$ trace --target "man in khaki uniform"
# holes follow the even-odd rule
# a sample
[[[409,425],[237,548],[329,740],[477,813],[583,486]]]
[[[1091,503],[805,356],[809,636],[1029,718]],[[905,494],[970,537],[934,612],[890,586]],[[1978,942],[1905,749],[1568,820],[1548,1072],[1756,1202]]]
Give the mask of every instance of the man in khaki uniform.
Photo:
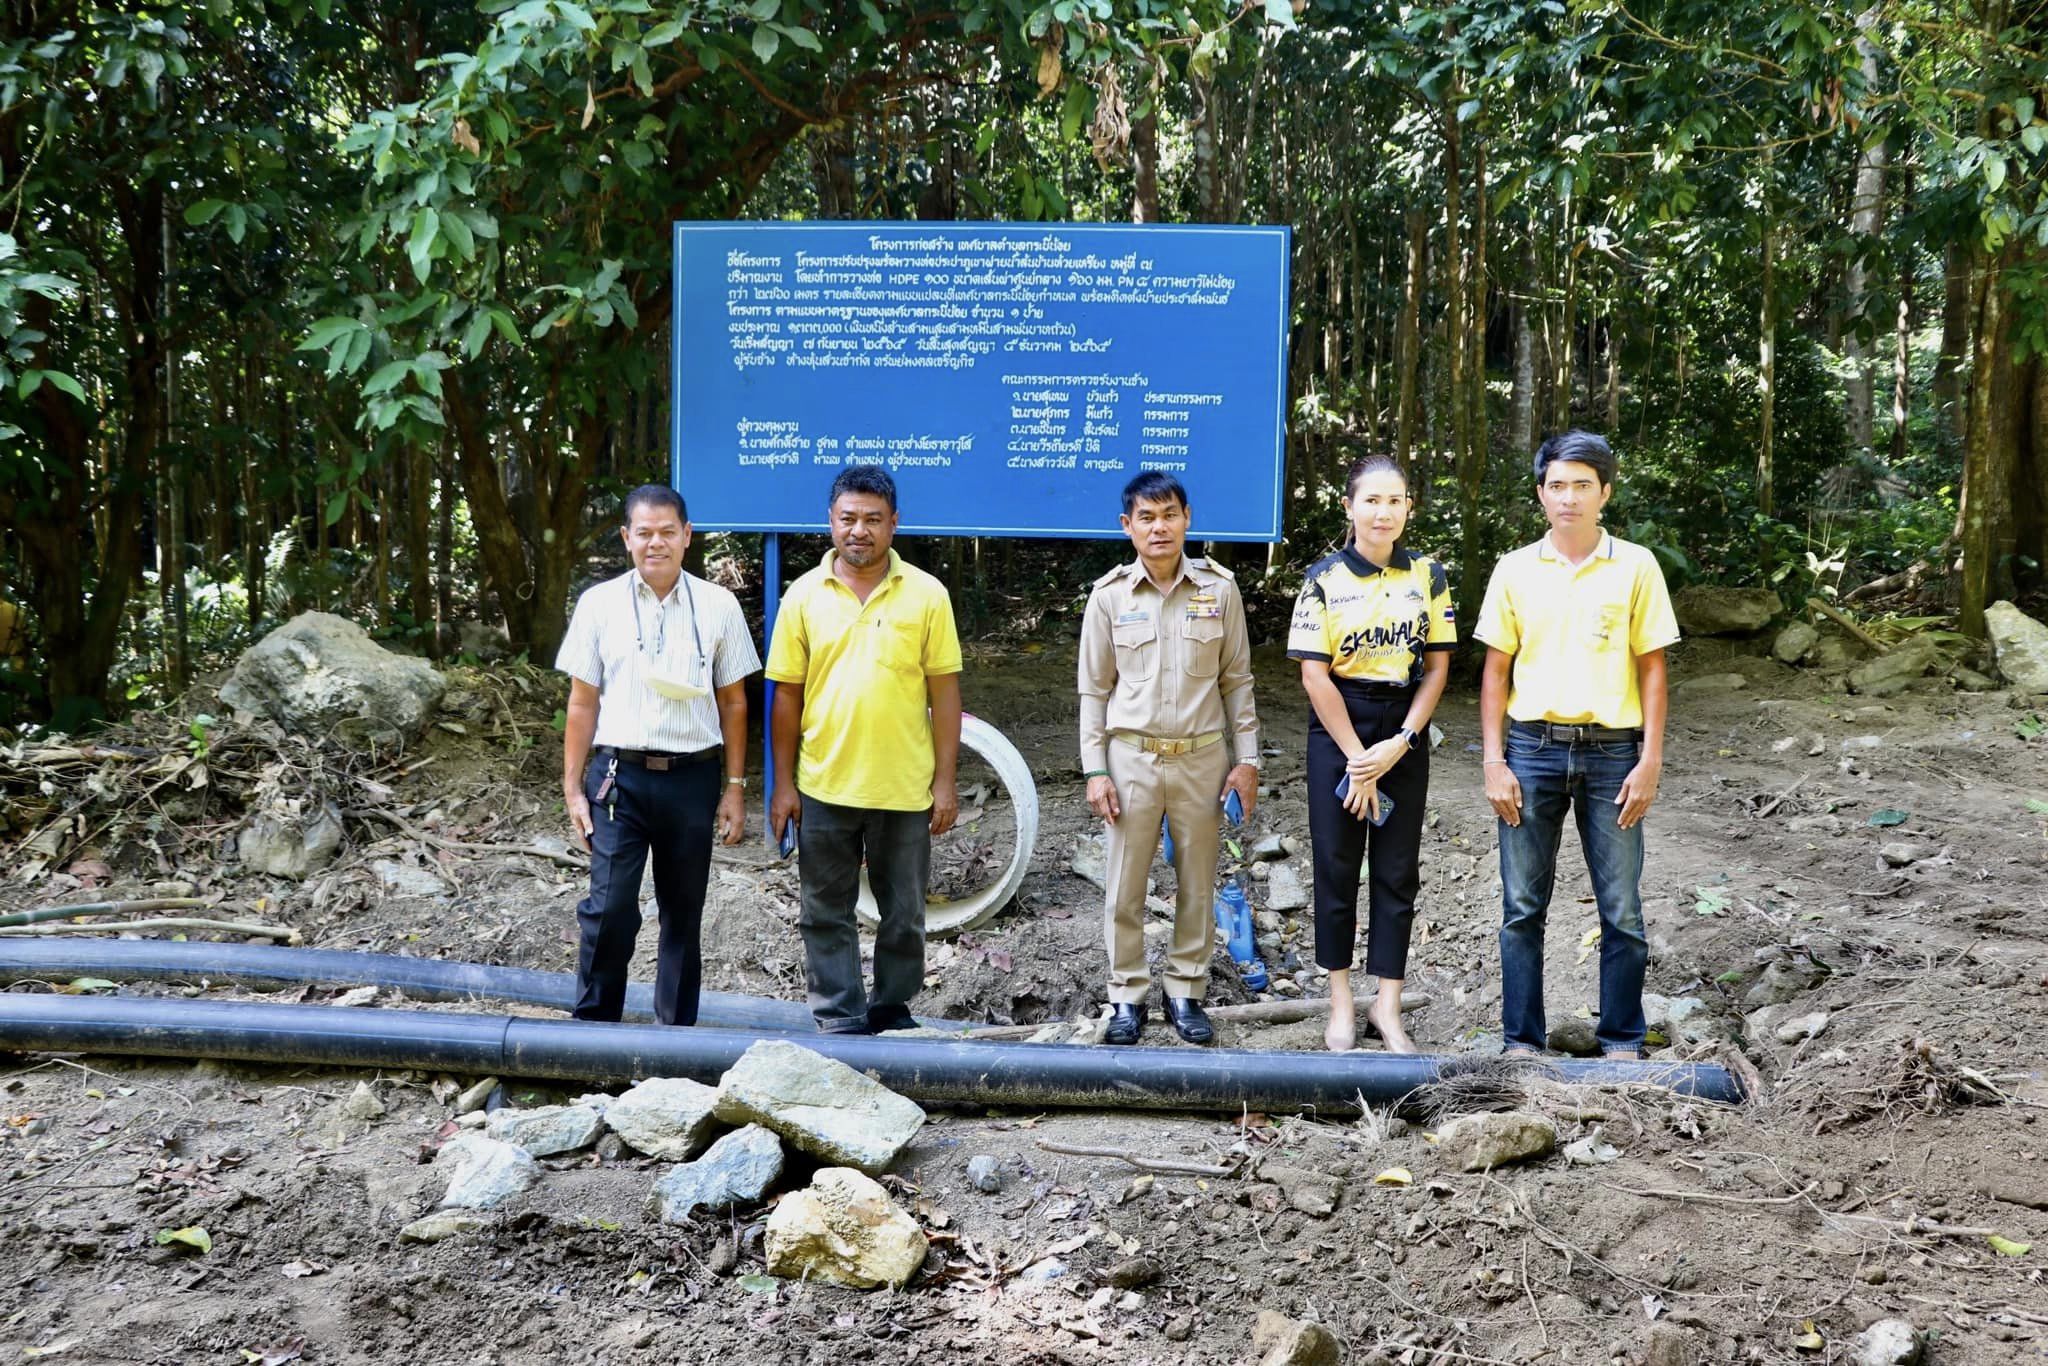
[[[1146,876],[1158,845],[1162,816],[1171,824],[1177,884],[1174,930],[1163,985],[1167,1013],[1180,1037],[1195,1044],[1213,1040],[1213,1029],[1201,1006],[1213,944],[1212,912],[1219,841],[1218,804],[1225,790],[1236,790],[1248,818],[1256,801],[1259,749],[1248,640],[1241,597],[1229,572],[1184,554],[1190,516],[1184,487],[1169,475],[1148,470],[1124,489],[1122,524],[1139,557],[1096,580],[1085,611],[1079,657],[1080,749],[1090,808],[1108,823],[1105,903],[1112,1017],[1104,1042],[1132,1045],[1144,1030],[1150,982],[1142,933]]]

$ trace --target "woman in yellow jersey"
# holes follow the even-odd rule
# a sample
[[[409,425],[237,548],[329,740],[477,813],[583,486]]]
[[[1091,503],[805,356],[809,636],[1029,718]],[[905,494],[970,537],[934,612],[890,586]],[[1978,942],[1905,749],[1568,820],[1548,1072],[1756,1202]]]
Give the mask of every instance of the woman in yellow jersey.
[[[1445,685],[1457,630],[1444,567],[1397,545],[1413,506],[1404,472],[1390,456],[1360,458],[1349,470],[1343,502],[1351,523],[1344,548],[1311,566],[1293,612],[1287,655],[1300,661],[1303,685],[1313,707],[1306,750],[1314,878],[1315,959],[1330,975],[1331,1006],[1325,1041],[1333,1052],[1353,1048],[1356,1030],[1351,974],[1361,870],[1370,855],[1367,970],[1380,980],[1368,1018],[1391,1052],[1416,1051],[1401,1025],[1400,1004],[1419,877],[1419,848],[1428,784],[1427,727]]]

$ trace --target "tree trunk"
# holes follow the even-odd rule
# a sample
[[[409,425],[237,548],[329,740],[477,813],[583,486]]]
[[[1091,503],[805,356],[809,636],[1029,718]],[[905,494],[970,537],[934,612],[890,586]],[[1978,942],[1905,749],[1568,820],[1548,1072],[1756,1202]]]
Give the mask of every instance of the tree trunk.
[[[1159,201],[1158,176],[1159,153],[1157,112],[1159,95],[1154,92],[1147,112],[1132,123],[1130,147],[1134,173],[1133,186],[1132,221],[1136,223],[1156,223],[1161,221]]]
[[[1964,361],[1971,347],[1970,325],[1973,314],[1972,253],[1966,245],[1954,242],[1947,247],[1944,258],[1944,290],[1940,352],[1931,383],[1936,406],[1937,430],[1950,437],[1968,423],[1966,413],[1962,410]]]
[[[1892,423],[1889,448],[1889,462],[1896,468],[1907,459],[1911,391],[1910,344],[1915,323],[1914,310],[1915,265],[1912,251],[1901,251],[1898,280],[1898,297],[1893,343]],[[1904,191],[1910,195],[1910,177]]]
[[[1420,316],[1422,295],[1426,285],[1427,253],[1427,224],[1420,210],[1411,208],[1406,215],[1408,232],[1407,267],[1402,305],[1396,341],[1398,374],[1395,422],[1395,455],[1405,466],[1411,462],[1418,412],[1417,383],[1421,345]]]
[[[1486,139],[1482,136],[1473,141],[1473,204],[1474,224],[1468,292],[1470,319],[1467,332],[1469,346],[1468,375],[1469,412],[1467,438],[1482,481],[1490,454],[1486,380],[1486,348],[1490,309],[1488,254],[1490,220],[1489,195],[1486,173]]]
[[[430,532],[432,507],[431,456],[425,446],[416,444],[406,449],[405,514],[404,524],[409,613],[416,631],[426,628],[432,621],[434,604],[431,565]],[[426,644],[431,658],[440,658],[438,638],[430,632]]]
[[[436,525],[434,575],[435,588],[434,617],[435,658],[439,658],[452,642],[449,634],[452,623],[452,563],[454,532],[453,517],[456,484],[449,457],[449,443],[445,436],[435,456],[436,487]]]
[[[1528,305],[1524,297],[1511,304],[1511,328],[1513,336],[1513,375],[1508,443],[1516,456],[1527,456],[1534,448],[1535,357]],[[1534,278],[1534,249],[1525,247],[1524,258],[1525,277],[1523,287],[1526,292]]]
[[[1873,450],[1875,349],[1867,339],[1868,263],[1878,253],[1888,152],[1885,139],[1879,132],[1859,153],[1856,166],[1854,192],[1849,206],[1851,249],[1844,285],[1844,354],[1850,372],[1847,380],[1845,414],[1851,449],[1867,453]],[[1869,34],[1879,17],[1874,6],[1856,16],[1856,45],[1866,88],[1874,90],[1878,77],[1877,49]],[[1881,125],[1867,125],[1865,134],[1878,133]]]
[[[1763,221],[1761,246],[1762,294],[1759,318],[1759,430],[1756,475],[1756,491],[1759,509],[1766,517],[1774,514],[1774,426],[1776,393],[1775,378],[1775,338],[1777,327],[1777,311],[1775,269],[1775,225],[1768,215]]]
[[[1558,248],[1565,256],[1559,331],[1555,340],[1556,348],[1551,358],[1554,366],[1552,398],[1555,405],[1550,425],[1553,434],[1571,428],[1571,404],[1575,385],[1577,337],[1578,258],[1572,244],[1575,227],[1574,201],[1568,201],[1561,210],[1562,230]]]
[[[1620,342],[1617,319],[1610,304],[1605,323],[1605,355],[1606,363],[1604,408],[1606,431],[1611,435],[1618,432],[1620,427]]]

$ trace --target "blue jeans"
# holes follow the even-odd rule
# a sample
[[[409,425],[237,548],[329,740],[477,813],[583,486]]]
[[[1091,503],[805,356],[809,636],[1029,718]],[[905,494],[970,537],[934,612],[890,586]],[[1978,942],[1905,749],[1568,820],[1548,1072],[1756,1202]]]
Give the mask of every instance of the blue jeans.
[[[1600,1008],[1596,1036],[1604,1052],[1641,1049],[1647,1029],[1641,1000],[1648,955],[1639,888],[1644,852],[1643,825],[1621,829],[1616,795],[1640,756],[1640,742],[1547,740],[1541,728],[1515,723],[1506,737],[1506,759],[1522,790],[1521,824],[1498,823],[1504,914],[1501,932],[1503,1033],[1506,1048],[1544,1049],[1547,1039],[1543,995],[1544,928],[1555,879],[1556,859],[1568,808],[1574,814],[1600,917]]]

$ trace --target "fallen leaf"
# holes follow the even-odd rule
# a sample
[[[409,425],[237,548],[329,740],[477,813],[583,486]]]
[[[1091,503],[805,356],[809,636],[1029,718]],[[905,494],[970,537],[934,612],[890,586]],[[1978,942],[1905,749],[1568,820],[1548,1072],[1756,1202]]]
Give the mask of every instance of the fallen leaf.
[[[1910,813],[1894,808],[1884,808],[1872,813],[1866,824],[1872,827],[1888,827],[1900,825],[1909,819]]]
[[[212,1246],[211,1236],[203,1227],[190,1226],[174,1230],[159,1230],[155,1235],[156,1244],[165,1246],[174,1244],[195,1249],[201,1253],[209,1252]]]
[[[21,1349],[22,1355],[26,1357],[39,1357],[55,1355],[66,1351],[77,1343],[77,1339],[68,1339],[43,1346],[26,1346]]]
[[[1045,1249],[1035,1260],[1043,1260],[1050,1258],[1063,1256],[1079,1249],[1088,1243],[1093,1236],[1092,1230],[1056,1243]]]
[[[1640,1303],[1647,1319],[1653,1321],[1661,1315],[1667,1308],[1666,1304],[1660,1297],[1650,1294],[1645,1294],[1640,1297]]]
[[[749,1293],[758,1294],[772,1294],[776,1287],[776,1279],[765,1274],[753,1273],[739,1278],[738,1284]]]
[[[2017,1257],[2027,1254],[2030,1250],[2032,1244],[2017,1242],[1995,1234],[1988,1237],[1988,1241],[1994,1251],[2004,1256]]]
[[[1825,1338],[1815,1327],[1811,1320],[1802,1322],[1802,1333],[1793,1339],[1792,1345],[1799,1350],[1807,1352],[1818,1352],[1824,1350],[1827,1344]]]
[[[1413,1179],[1412,1174],[1408,1169],[1396,1167],[1384,1170],[1375,1175],[1373,1182],[1378,1185],[1407,1187],[1412,1184]]]
[[[284,1265],[281,1270],[286,1277],[295,1279],[309,1277],[320,1274],[328,1269],[325,1264],[303,1260],[295,1260]]]
[[[286,1363],[302,1359],[304,1338],[296,1337],[280,1345],[259,1350],[239,1349],[247,1366],[282,1366]]]
[[[90,977],[81,977],[72,980],[63,990],[64,994],[93,994],[118,990],[118,984],[112,980]]]
[[[375,1000],[380,988],[373,984],[352,989],[335,998],[330,1004],[339,1007],[355,1007],[368,1005]]]
[[[2035,814],[2048,815],[2048,801],[2029,798],[2025,804],[2025,809],[2029,812]]]
[[[1117,1203],[1122,1204],[1138,1198],[1150,1192],[1155,1184],[1156,1177],[1150,1173],[1134,1178],[1120,1196]]]
[[[1717,915],[1727,910],[1730,904],[1730,899],[1726,893],[1703,886],[1695,887],[1697,898],[1694,909],[1696,914],[1703,916]]]
[[[1585,933],[1580,942],[1580,949],[1576,961],[1582,964],[1589,958],[1593,950],[1599,945],[1601,936],[1601,927],[1596,925]]]

